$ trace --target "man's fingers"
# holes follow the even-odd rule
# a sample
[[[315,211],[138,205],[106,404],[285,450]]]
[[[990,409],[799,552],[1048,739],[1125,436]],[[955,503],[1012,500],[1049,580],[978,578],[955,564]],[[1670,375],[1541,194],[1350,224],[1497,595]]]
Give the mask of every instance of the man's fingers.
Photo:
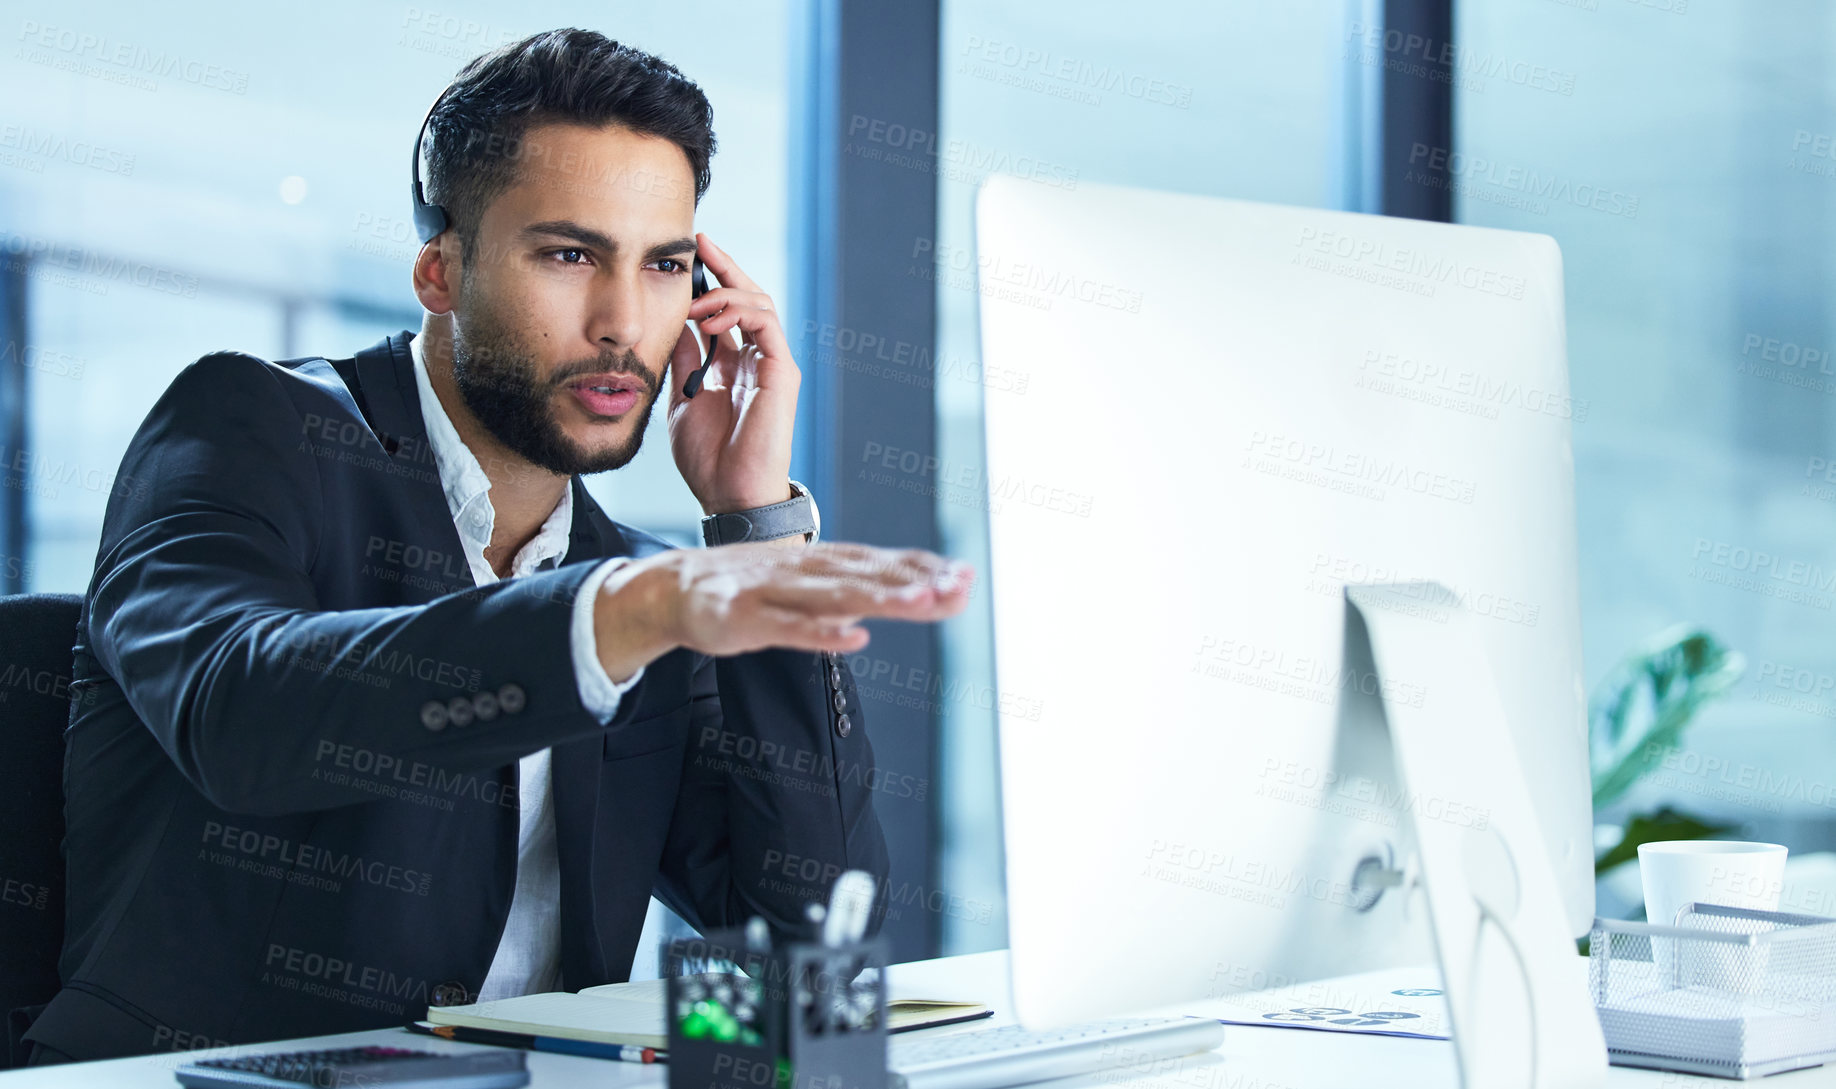
[[[782,334],[773,332],[780,324],[769,297],[760,292],[737,292],[718,301],[724,305],[706,305],[710,296],[705,296],[691,308],[690,317],[706,334],[724,333],[736,327],[747,333],[751,333],[763,349],[770,350],[765,341],[782,341]]]
[[[807,570],[882,584],[901,586],[916,584],[927,585],[946,593],[965,588],[972,571],[966,566],[924,549],[889,549],[839,543],[832,546],[825,543],[803,549]]]
[[[845,561],[864,560],[883,550],[870,546],[853,542],[839,541],[823,541],[809,546],[798,554],[812,561]]]
[[[737,308],[771,311],[775,309],[769,296],[763,292],[746,290],[733,287],[722,287],[710,290],[691,302],[688,313],[689,319],[699,322],[712,319],[715,315],[725,310]]]
[[[923,549],[888,549],[843,542],[817,544],[798,550],[784,550],[763,543],[725,546],[720,557],[709,556],[724,569],[726,558],[743,561],[749,595],[757,607],[787,608],[801,614],[831,618],[871,617],[923,622],[948,618],[964,610],[973,578],[972,568]]]
[[[868,632],[850,619],[812,616],[794,610],[771,605],[763,605],[756,616],[761,623],[756,643],[748,639],[749,648],[772,646],[816,652],[854,653],[864,647],[869,639]]]
[[[761,543],[752,543],[726,547],[736,550],[748,550],[747,562],[758,562],[776,568],[794,569],[807,574],[835,575],[856,572],[864,577],[877,572],[892,572],[897,569],[884,558],[891,550],[850,542],[819,542],[799,550],[789,551]]]
[[[938,619],[940,600],[933,591],[920,584],[894,585],[844,577],[811,575],[787,572],[760,585],[757,590],[758,600],[771,606],[790,609],[819,618],[856,620],[865,617],[911,620]]]
[[[788,380],[791,374],[765,373],[768,369],[774,372],[790,371],[801,377],[792,360],[790,348],[777,314],[767,307],[733,305],[698,321],[698,327],[706,334],[716,335],[730,343],[737,336],[742,346],[748,339],[761,353],[761,385],[769,384],[775,380]]]
[[[717,278],[720,284],[753,291],[759,290],[758,285],[747,276],[726,252],[717,245],[704,233],[697,233],[698,249],[706,266]]]

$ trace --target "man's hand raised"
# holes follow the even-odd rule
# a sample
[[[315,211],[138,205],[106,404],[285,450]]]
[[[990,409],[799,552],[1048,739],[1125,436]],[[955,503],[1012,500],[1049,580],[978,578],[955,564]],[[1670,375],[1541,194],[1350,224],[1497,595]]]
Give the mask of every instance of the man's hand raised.
[[[793,550],[762,543],[735,544],[700,550],[672,550],[621,566],[604,582],[595,606],[595,632],[600,661],[615,684],[630,678],[638,669],[680,645],[716,657],[775,647],[850,654],[865,646],[869,636],[859,622],[868,617],[930,622],[958,614],[966,606],[974,572],[929,551],[888,549],[856,544],[824,542]]]
[[[705,514],[727,513],[775,504],[791,498],[788,477],[801,376],[771,298],[727,254],[704,235],[697,235],[699,252],[720,285],[689,304],[688,316],[714,343],[713,358],[700,393],[692,399],[685,394],[685,381],[702,363],[699,337],[685,326],[670,363],[668,428],[675,464]]]

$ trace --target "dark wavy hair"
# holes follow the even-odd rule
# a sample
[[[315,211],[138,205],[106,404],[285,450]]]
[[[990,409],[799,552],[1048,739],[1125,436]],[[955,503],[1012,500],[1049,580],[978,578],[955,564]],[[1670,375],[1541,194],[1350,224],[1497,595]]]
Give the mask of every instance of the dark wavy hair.
[[[423,149],[426,155],[428,200],[444,206],[466,252],[470,251],[486,206],[516,181],[519,164],[541,150],[527,145],[524,136],[531,126],[561,122],[597,127],[613,124],[673,142],[685,152],[694,178],[697,205],[711,183],[710,162],[716,146],[710,104],[699,87],[668,62],[593,31],[571,28],[542,32],[476,57],[462,68],[430,117]]]

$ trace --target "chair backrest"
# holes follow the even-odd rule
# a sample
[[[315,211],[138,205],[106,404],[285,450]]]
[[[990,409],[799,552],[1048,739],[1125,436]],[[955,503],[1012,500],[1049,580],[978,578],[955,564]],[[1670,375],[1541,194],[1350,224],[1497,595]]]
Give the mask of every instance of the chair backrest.
[[[81,597],[65,594],[0,595],[0,830],[0,965],[0,1017],[16,1008],[47,1003],[59,990],[58,962],[64,931],[63,786],[64,734],[69,718],[68,690]],[[0,1048],[0,1066],[7,1056]]]

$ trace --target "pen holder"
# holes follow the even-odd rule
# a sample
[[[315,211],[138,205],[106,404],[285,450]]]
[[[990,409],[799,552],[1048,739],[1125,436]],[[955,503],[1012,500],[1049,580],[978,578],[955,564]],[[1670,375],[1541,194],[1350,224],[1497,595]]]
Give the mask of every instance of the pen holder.
[[[888,951],[883,937],[837,947],[802,941],[764,951],[749,949],[742,931],[727,931],[669,943],[663,953],[662,974],[667,981],[668,1068],[670,1089],[885,1089],[887,1079],[884,974]]]

